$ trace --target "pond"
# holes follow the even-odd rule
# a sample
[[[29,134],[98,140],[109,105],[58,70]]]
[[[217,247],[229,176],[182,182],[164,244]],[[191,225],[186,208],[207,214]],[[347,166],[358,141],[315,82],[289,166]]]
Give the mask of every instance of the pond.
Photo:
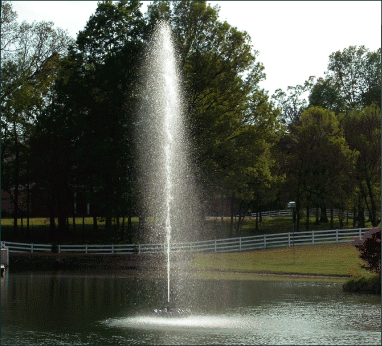
[[[122,272],[86,273],[47,272],[43,273],[8,273],[1,280],[1,344],[17,345],[24,344],[34,345],[41,344],[61,345],[66,344],[116,345],[137,344],[349,344],[381,344],[381,296],[351,294],[342,292],[342,283],[336,282],[257,280],[217,280],[187,279],[173,284],[180,288],[173,295],[177,306],[191,309],[191,316],[172,318],[151,316],[150,311],[164,303],[166,296],[166,282],[154,276],[145,278],[128,275]]]

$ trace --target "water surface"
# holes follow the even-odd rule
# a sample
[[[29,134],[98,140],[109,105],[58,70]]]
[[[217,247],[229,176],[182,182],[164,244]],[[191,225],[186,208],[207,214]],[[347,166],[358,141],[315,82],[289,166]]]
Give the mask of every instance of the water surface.
[[[131,277],[123,273],[82,273],[72,274],[52,273],[9,273],[1,282],[1,344],[82,344],[105,345],[140,344],[340,344],[381,344],[381,301],[379,296],[351,294],[342,292],[341,283],[331,282],[276,281],[190,280],[176,283],[182,288],[177,290],[176,306],[191,308],[192,316],[179,318],[150,317],[151,309],[160,307],[167,297],[167,283],[164,279]]]

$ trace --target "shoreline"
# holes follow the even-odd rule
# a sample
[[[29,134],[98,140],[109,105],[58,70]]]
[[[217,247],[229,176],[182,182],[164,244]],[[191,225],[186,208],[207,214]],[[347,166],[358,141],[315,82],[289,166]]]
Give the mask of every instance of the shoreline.
[[[9,268],[11,273],[53,271],[59,271],[62,273],[74,273],[82,271],[92,271],[96,270],[118,272],[124,271],[129,275],[143,275],[147,273],[153,274],[154,273],[158,274],[166,271],[165,255],[155,254],[122,254],[124,255],[114,254],[103,255],[97,254],[49,253],[22,253],[12,252],[10,255],[10,264]],[[226,269],[202,269],[190,266],[193,255],[189,255],[179,261],[175,261],[174,266],[182,265],[187,276],[193,277],[219,279],[226,277],[233,279],[246,279],[267,278],[323,280],[332,280],[343,281],[352,277],[352,275],[309,273],[270,271],[268,270],[254,271],[238,271]]]

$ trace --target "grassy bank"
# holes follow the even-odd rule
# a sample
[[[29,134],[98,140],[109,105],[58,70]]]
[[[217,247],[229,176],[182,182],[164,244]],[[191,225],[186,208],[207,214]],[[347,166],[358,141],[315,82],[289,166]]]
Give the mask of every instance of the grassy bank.
[[[255,251],[234,253],[200,254],[196,254],[193,260],[192,267],[194,270],[207,271],[217,271],[243,273],[256,273],[291,274],[323,276],[334,276],[345,277],[363,275],[368,275],[367,271],[360,268],[361,261],[358,257],[358,251],[349,244],[344,243],[340,244],[310,245],[295,247],[295,263],[293,260],[293,248],[285,248]]]
[[[80,244],[84,243],[93,244],[111,244],[126,243],[128,238],[126,226],[128,220],[125,220],[125,228],[122,232],[122,218],[120,221],[120,227],[119,231],[116,230],[115,219],[113,222],[111,231],[105,233],[105,221],[101,218],[98,219],[98,230],[93,229],[93,218],[76,218],[74,228],[73,226],[73,218],[69,218],[69,230],[64,234],[60,234],[60,244]],[[43,218],[36,218],[30,219],[30,230],[28,235],[26,229],[26,220],[19,219],[18,224],[18,231],[14,233],[13,226],[13,219],[2,218],[1,223],[2,228],[1,230],[2,240],[20,242],[49,243],[49,219]],[[232,235],[236,237],[243,236],[249,236],[261,234],[271,234],[292,232],[292,217],[276,217],[274,218],[265,218],[259,224],[258,230],[256,230],[256,220],[253,218],[246,218],[240,232],[234,231]],[[220,218],[210,217],[206,219],[199,240],[205,240],[223,238],[228,238],[230,233],[230,218],[224,218],[222,223]],[[330,223],[322,223],[319,225],[314,225],[315,217],[310,218],[310,230],[321,230],[330,229]],[[132,225],[133,233],[136,233],[138,226],[138,218],[132,218]],[[349,220],[348,224],[345,220],[344,228],[353,228],[352,220]],[[333,229],[340,229],[338,219],[334,219]],[[301,230],[305,230],[305,218],[301,223]],[[371,223],[367,223],[365,227],[371,227]],[[133,240],[138,243],[138,238]]]
[[[292,279],[334,280],[344,282],[351,277],[362,275],[366,277],[372,276],[365,270],[360,268],[361,261],[358,257],[358,251],[349,244],[327,244],[323,245],[295,246],[295,264],[293,260],[293,248],[285,248],[234,253],[190,254],[181,255],[178,259],[183,263],[182,267],[189,271],[188,276],[204,279],[245,280],[256,280],[281,278]],[[144,275],[154,271],[166,269],[165,255],[92,255],[63,253],[59,254],[45,253],[22,254],[10,253],[10,269],[15,270],[45,270],[62,269],[67,270],[90,269],[123,270],[132,270],[140,272]]]
[[[354,278],[347,281],[343,286],[344,291],[349,292],[362,293],[377,294],[381,295],[381,276],[379,275],[374,275],[367,277],[363,276],[358,278]]]

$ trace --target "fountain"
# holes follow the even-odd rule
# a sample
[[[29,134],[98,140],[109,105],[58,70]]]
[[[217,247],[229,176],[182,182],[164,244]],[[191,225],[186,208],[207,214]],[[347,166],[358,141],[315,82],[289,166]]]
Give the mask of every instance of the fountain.
[[[139,136],[138,141],[140,176],[140,185],[142,205],[145,215],[151,217],[150,223],[151,233],[145,236],[145,240],[155,242],[162,242],[166,253],[167,269],[167,299],[165,308],[153,310],[152,314],[184,315],[186,310],[172,310],[170,306],[171,298],[171,277],[175,270],[171,267],[173,255],[170,251],[172,240],[181,241],[191,240],[190,236],[195,230],[195,218],[192,212],[197,204],[192,171],[190,164],[190,149],[188,144],[186,123],[184,117],[182,96],[179,72],[177,66],[177,54],[172,41],[172,34],[170,26],[164,21],[159,21],[152,36],[143,65],[142,85],[140,90],[143,100],[140,106],[138,121]]]

